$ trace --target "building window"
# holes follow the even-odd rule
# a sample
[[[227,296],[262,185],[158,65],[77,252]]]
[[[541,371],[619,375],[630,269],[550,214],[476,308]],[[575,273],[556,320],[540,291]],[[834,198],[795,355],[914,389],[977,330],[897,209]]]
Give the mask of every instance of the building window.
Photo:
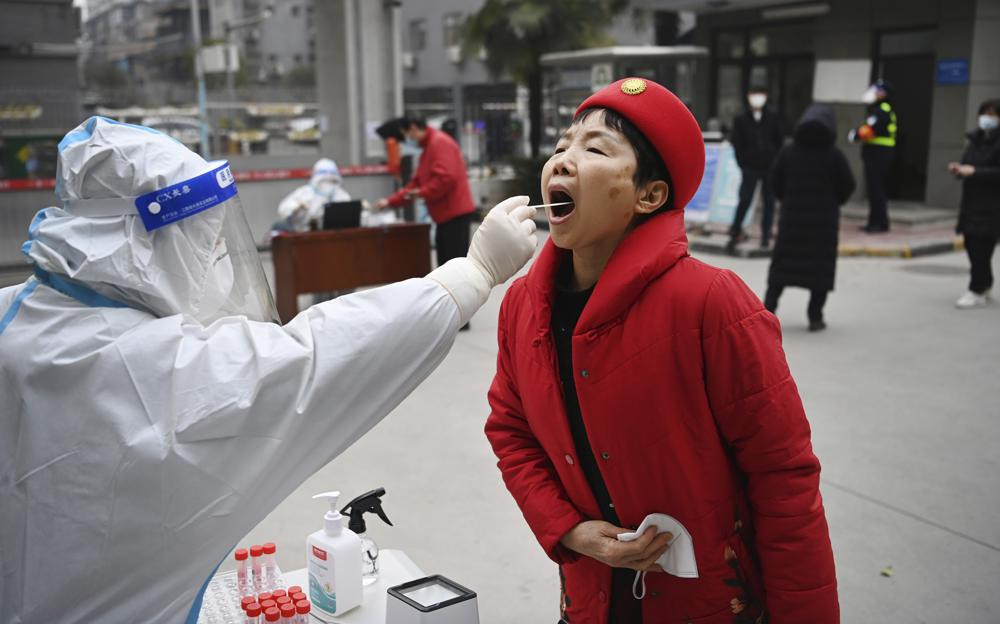
[[[292,17],[298,17],[300,13],[300,8],[298,5],[294,5],[290,7],[290,12]]]
[[[425,19],[416,19],[409,22],[409,28],[410,50],[415,51],[419,51],[425,49],[426,43],[426,23]]]
[[[300,54],[295,54],[293,58],[294,58],[294,62],[297,66],[302,64],[302,55]]]
[[[443,42],[445,47],[461,46],[461,32],[463,21],[461,13],[454,12],[444,14],[443,19]]]

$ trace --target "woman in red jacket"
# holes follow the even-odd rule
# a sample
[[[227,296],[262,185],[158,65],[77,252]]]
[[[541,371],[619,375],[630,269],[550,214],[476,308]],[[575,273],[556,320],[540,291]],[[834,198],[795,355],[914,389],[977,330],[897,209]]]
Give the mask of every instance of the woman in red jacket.
[[[819,487],[819,463],[812,451],[809,426],[782,350],[779,324],[737,276],[689,257],[682,208],[698,188],[704,165],[703,141],[696,121],[673,93],[650,81],[630,77],[588,97],[542,170],[542,193],[548,208],[551,236],[528,275],[513,284],[500,307],[498,369],[488,397],[492,409],[485,428],[504,480],[545,552],[561,567],[563,622],[833,624],[839,621],[835,569]],[[634,531],[649,514],[666,514],[678,523],[667,533],[651,528],[635,541],[620,542],[617,535]],[[693,546],[692,571],[671,569],[667,544],[680,557]]]

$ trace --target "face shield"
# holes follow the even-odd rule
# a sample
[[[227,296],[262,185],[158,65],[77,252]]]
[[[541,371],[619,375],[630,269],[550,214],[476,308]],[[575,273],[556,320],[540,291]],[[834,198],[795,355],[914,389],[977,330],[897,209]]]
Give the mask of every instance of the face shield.
[[[220,161],[211,163],[205,173],[136,197],[105,199],[67,200],[67,209],[74,215],[85,217],[107,217],[137,214],[141,221],[151,262],[141,268],[145,280],[150,282],[158,297],[143,302],[154,314],[163,315],[184,312],[206,325],[225,316],[241,315],[255,321],[280,322],[249,226],[246,220],[228,162]]]

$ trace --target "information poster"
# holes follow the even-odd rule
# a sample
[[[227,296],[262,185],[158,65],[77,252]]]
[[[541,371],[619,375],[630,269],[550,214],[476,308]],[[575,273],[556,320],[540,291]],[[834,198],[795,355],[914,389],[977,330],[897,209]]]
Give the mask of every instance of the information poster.
[[[702,224],[707,222],[711,205],[712,194],[721,144],[715,143],[710,143],[705,145],[706,156],[704,174],[699,187],[693,198],[688,203],[685,209],[685,221],[689,223]]]
[[[742,177],[741,171],[736,161],[734,151],[729,143],[724,143],[720,148],[711,203],[708,218],[709,222],[730,225],[735,214],[735,210],[739,202],[739,190]],[[744,227],[753,220],[753,202],[744,219]]]

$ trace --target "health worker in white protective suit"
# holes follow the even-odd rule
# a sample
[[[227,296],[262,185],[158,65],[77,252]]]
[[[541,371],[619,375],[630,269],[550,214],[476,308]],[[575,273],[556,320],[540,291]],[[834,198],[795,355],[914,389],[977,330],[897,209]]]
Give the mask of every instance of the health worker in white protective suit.
[[[313,166],[310,183],[299,187],[290,193],[279,203],[278,212],[281,220],[271,229],[298,232],[309,231],[313,223],[320,224],[323,218],[324,207],[327,203],[349,201],[353,198],[344,187],[340,171],[333,159],[321,158]],[[391,212],[373,213],[366,205],[362,212],[362,226],[372,226],[388,224],[397,221],[396,215]]]
[[[0,619],[14,623],[92,622],[194,622],[206,582],[233,546],[306,478],[342,452],[394,408],[446,355],[458,330],[486,300],[491,288],[511,277],[529,259],[537,244],[526,196],[507,199],[490,212],[474,236],[468,256],[451,261],[421,279],[413,279],[312,306],[281,327],[227,163],[208,163],[168,136],[95,116],[68,134],[59,145],[57,194],[63,205],[38,212],[22,249],[34,264],[34,277],[0,291]]]

